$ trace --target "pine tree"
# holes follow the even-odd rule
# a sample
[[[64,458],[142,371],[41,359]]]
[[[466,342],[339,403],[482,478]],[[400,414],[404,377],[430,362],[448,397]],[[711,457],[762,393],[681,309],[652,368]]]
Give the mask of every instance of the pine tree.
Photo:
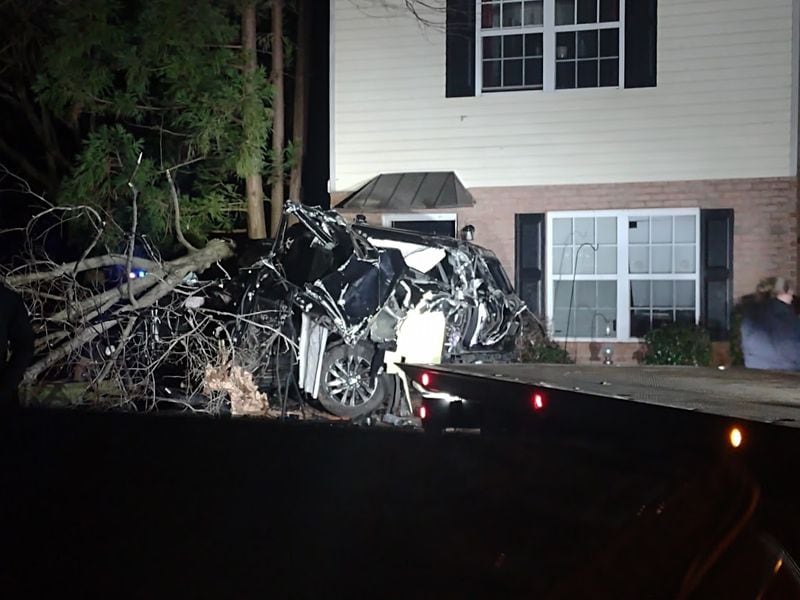
[[[183,232],[196,243],[203,243],[212,231],[231,228],[246,209],[242,198],[243,180],[249,175],[266,170],[268,134],[271,128],[270,110],[271,88],[263,67],[245,68],[249,55],[241,47],[241,7],[235,2],[156,0],[86,0],[62,3],[55,11],[51,38],[42,51],[42,71],[35,87],[41,102],[61,118],[78,123],[86,135],[74,170],[61,189],[58,202],[66,204],[88,204],[98,209],[117,225],[120,236],[129,229],[132,217],[128,180],[135,171],[138,191],[139,225],[156,244],[174,244],[171,193],[167,169],[176,182],[180,199]],[[143,157],[137,170],[136,166],[140,153]]]

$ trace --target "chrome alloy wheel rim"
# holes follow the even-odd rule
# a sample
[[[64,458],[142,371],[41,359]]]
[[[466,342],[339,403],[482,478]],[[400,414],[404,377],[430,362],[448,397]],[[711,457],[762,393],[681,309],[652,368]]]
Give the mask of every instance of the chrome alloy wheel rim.
[[[345,356],[335,361],[330,367],[326,376],[326,383],[329,394],[335,401],[344,406],[355,407],[362,405],[369,401],[377,388],[377,381],[370,383],[370,363],[364,358],[360,356]]]

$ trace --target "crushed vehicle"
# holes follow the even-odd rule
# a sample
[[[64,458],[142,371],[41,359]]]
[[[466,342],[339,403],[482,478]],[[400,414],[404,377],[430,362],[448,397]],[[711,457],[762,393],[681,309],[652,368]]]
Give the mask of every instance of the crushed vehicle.
[[[396,365],[406,362],[429,363],[502,361],[511,359],[525,304],[517,297],[496,255],[470,242],[348,222],[336,212],[287,202],[279,232],[269,252],[246,270],[235,339],[242,366],[252,373],[260,389],[282,396],[292,389],[302,390],[333,415],[346,418],[364,417],[391,399],[400,413],[410,415],[410,399],[407,380]]]

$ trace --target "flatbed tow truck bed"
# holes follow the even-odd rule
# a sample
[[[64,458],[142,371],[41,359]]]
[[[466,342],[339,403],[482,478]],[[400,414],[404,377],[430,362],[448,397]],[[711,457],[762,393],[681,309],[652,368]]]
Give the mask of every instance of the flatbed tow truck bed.
[[[499,425],[522,424],[546,430],[568,429],[619,434],[640,439],[648,436],[662,440],[672,437],[687,443],[699,439],[708,440],[708,431],[713,431],[713,439],[726,439],[733,427],[743,428],[763,439],[789,436],[800,439],[800,374],[750,370],[741,368],[719,369],[703,367],[550,365],[513,363],[507,364],[401,365],[423,398],[421,413],[423,425],[428,431],[473,427],[488,430]]]
[[[611,398],[783,425],[800,428],[800,374],[753,370],[740,368],[723,369],[669,366],[633,366],[629,367],[605,366],[519,364],[501,364],[438,365],[436,371],[476,378],[485,378],[547,389],[570,391],[605,399]]]

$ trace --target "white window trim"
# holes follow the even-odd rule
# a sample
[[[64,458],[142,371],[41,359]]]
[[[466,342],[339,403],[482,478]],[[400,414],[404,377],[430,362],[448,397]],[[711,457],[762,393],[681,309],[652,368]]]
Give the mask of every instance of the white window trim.
[[[454,223],[456,234],[458,234],[458,228],[457,213],[427,213],[391,213],[382,215],[382,226],[387,227],[392,227],[392,222],[399,221],[453,221]]]
[[[543,33],[543,89],[529,88],[521,88],[504,90],[500,89],[484,92],[482,77],[483,66],[482,55],[482,42],[484,32],[481,26],[482,14],[482,0],[475,0],[476,19],[475,23],[475,96],[516,92],[535,92],[584,93],[588,90],[609,89],[623,89],[625,85],[625,0],[619,0],[619,22],[611,22],[565,25],[555,26],[555,0],[544,0],[543,9],[543,26],[525,26],[496,30],[488,30],[485,36],[536,33]],[[620,74],[618,86],[606,86],[600,87],[555,89],[555,38],[557,32],[608,29],[619,29],[618,69]]]
[[[633,342],[641,342],[643,338],[631,337],[630,330],[629,281],[634,280],[695,280],[695,324],[700,320],[700,293],[701,283],[700,270],[701,233],[699,208],[676,208],[674,209],[634,209],[612,210],[556,211],[546,213],[545,287],[546,291],[546,314],[549,332],[553,339],[560,342],[608,342],[612,343]],[[657,274],[628,274],[628,228],[621,226],[619,219],[627,219],[633,216],[695,216],[695,273]],[[554,278],[552,259],[553,218],[574,218],[578,217],[618,217],[617,237],[618,259],[617,274],[605,275],[566,275],[560,274]],[[617,337],[554,337],[552,316],[554,308],[554,281],[570,281],[577,280],[617,280]]]

